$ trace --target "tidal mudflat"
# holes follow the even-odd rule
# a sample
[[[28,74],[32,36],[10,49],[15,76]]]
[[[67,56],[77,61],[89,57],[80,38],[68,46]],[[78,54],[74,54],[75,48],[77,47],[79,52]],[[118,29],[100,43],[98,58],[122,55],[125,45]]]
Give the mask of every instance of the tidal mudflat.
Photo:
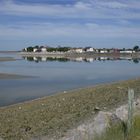
[[[29,78],[31,76],[25,76],[13,74],[4,73],[0,73],[0,78],[1,80],[4,79],[2,80],[7,79],[18,79],[25,78]]]
[[[7,61],[14,61],[17,60],[12,57],[0,57],[0,62]]]
[[[14,79],[27,78],[27,76],[24,76],[16,74],[2,73],[0,73],[0,79]],[[0,57],[0,62],[14,61],[16,61],[16,59],[12,57]]]

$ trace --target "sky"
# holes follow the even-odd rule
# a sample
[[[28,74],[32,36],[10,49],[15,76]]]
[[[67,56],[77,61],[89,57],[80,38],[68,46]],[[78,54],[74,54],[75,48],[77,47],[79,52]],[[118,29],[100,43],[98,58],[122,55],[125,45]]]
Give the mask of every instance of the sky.
[[[25,47],[39,45],[47,45],[55,47],[59,45],[64,46],[80,47],[91,46],[95,48],[132,48],[136,45],[140,45],[140,0],[0,0],[0,50],[20,50]]]

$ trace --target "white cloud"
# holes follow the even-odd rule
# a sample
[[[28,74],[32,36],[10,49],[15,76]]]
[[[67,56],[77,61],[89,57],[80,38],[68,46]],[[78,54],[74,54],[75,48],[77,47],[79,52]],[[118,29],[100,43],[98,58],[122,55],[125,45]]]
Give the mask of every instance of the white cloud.
[[[15,3],[15,2],[11,0],[9,1],[1,2],[0,5],[0,12],[4,14],[12,15],[27,16],[36,16],[34,17],[40,16],[44,17],[45,16],[51,17],[66,18],[82,18],[109,19],[119,18],[124,19],[140,19],[140,12],[133,12],[135,9],[140,10],[140,1],[136,1],[134,0],[133,2],[129,0],[127,1],[122,2],[114,1],[106,1],[102,0],[98,1],[96,0],[78,1],[73,5],[68,4],[66,5],[57,4],[53,5],[49,4],[35,4],[19,3]],[[133,10],[130,11],[130,9],[134,9]]]
[[[139,25],[134,23],[135,21],[140,19],[140,1],[134,0],[107,0],[80,0],[82,1],[77,0],[73,5],[68,4],[66,5],[57,4],[53,5],[49,4],[40,4],[16,3],[12,0],[4,0],[0,2],[0,15],[9,15],[6,18],[14,15],[16,20],[7,22],[1,22],[0,27],[0,39],[3,40],[9,39],[18,40],[33,40],[49,40],[53,42],[59,42],[59,40],[63,40],[65,43],[67,40],[76,41],[78,40],[82,42],[83,41],[87,42],[87,46],[90,40],[94,41],[98,40],[99,42],[102,40],[106,40],[122,38],[126,39],[128,42],[131,40],[135,41],[140,39],[140,30]],[[18,20],[22,18],[22,22]],[[30,19],[29,17],[36,17]],[[74,17],[77,20],[73,20]],[[55,21],[51,19],[52,17]],[[34,22],[31,20],[34,19]],[[119,43],[120,42],[114,42]]]
[[[14,38],[12,39],[19,38],[28,38],[32,39],[51,38],[65,38],[63,39],[70,38],[81,38],[89,39],[94,38],[92,39],[100,38],[100,39],[104,38],[108,39],[109,38],[139,38],[140,36],[140,29],[137,27],[121,27],[110,25],[99,25],[94,23],[78,24],[64,24],[46,23],[35,23],[37,24],[30,23],[26,23],[28,24],[20,25],[8,26],[4,25],[0,25],[0,38]]]
[[[78,9],[81,10],[90,10],[92,8],[90,3],[77,2],[74,6],[74,8],[78,10]]]
[[[118,2],[116,1],[103,2],[99,1],[98,4],[99,6],[107,8],[120,9],[124,8],[128,8],[127,4]]]

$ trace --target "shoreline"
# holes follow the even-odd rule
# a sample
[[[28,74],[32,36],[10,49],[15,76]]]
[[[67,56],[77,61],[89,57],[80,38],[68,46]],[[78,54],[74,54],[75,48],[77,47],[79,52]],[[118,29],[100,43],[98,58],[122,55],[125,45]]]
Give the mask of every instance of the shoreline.
[[[16,59],[12,57],[0,57],[0,62],[12,61],[16,61]]]
[[[31,78],[31,76],[27,76],[15,74],[4,73],[0,73],[0,80],[6,80],[19,79],[27,78]]]
[[[60,96],[64,94],[64,95],[68,93],[69,94],[73,92],[76,92],[82,90],[91,88],[91,89],[100,87],[101,86],[108,86],[114,84],[116,84],[124,82],[128,82],[134,80],[140,80],[140,78],[131,78],[133,79],[124,80],[120,80],[112,82],[102,83],[95,85],[91,85],[84,87],[74,89],[61,91],[62,92],[56,92],[56,94],[46,96],[37,98],[30,100],[25,101],[16,103],[9,105],[4,106],[0,106],[0,110],[2,108],[12,107],[20,105],[22,105],[34,102],[34,101],[38,101],[43,100],[49,97],[53,97],[57,96],[61,95]],[[28,78],[29,77],[30,79],[30,76],[24,76]],[[22,75],[18,75],[18,76],[20,76]],[[17,76],[17,75],[13,75],[16,76]],[[2,80],[4,79],[0,79],[1,80]]]
[[[13,79],[19,79],[26,78],[30,78],[31,76],[20,75],[16,74],[5,73],[1,73],[0,71],[0,80],[6,80],[10,79],[8,80]],[[15,61],[18,60],[12,57],[0,57],[0,62],[6,62],[11,61]]]
[[[67,93],[62,93],[55,95],[41,98],[34,100],[16,104],[10,106],[2,107],[0,109],[0,120],[1,128],[0,137],[5,138],[11,138],[11,137],[15,138],[14,132],[16,132],[16,140],[23,138],[27,139],[40,136],[48,136],[53,137],[55,136],[60,137],[64,135],[67,130],[74,128],[81,123],[96,115],[95,109],[104,110],[111,110],[120,106],[126,103],[127,99],[127,92],[128,88],[133,88],[135,91],[135,98],[140,97],[140,78],[135,78],[135,79],[104,84],[91,87],[83,88],[71,91],[67,91]],[[8,134],[7,131],[7,127],[8,129]],[[13,136],[11,135],[13,132]]]
[[[98,57],[112,57],[110,58],[115,57],[129,57],[136,58],[140,58],[140,53],[131,53],[133,54],[129,53],[94,53],[90,52],[86,53],[62,53],[64,52],[60,53],[50,53],[46,52],[48,53],[42,52],[37,53],[39,52],[19,52],[18,54],[22,56],[27,56],[38,57],[42,57],[40,56],[45,57],[63,57],[70,58],[74,57],[72,58],[79,57],[83,57],[87,58],[89,57],[93,58]]]

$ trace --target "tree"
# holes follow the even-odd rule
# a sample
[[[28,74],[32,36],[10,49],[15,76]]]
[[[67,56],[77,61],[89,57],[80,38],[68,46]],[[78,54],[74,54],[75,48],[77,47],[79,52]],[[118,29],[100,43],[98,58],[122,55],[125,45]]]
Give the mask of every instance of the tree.
[[[136,57],[135,59],[133,59],[134,64],[135,63],[139,63],[139,61]]]
[[[46,51],[51,52],[56,52],[56,48],[52,48],[50,47],[46,49],[48,50]]]
[[[133,50],[137,52],[138,50],[139,52],[139,46],[137,45],[133,47]]]
[[[37,45],[33,48],[35,48],[39,49],[39,46]]]
[[[23,52],[27,52],[26,51],[25,47],[24,49],[22,49]]]
[[[125,51],[127,49],[124,48],[121,50]]]
[[[62,52],[66,52],[70,50],[70,48],[66,47],[61,47],[57,48],[57,51]]]
[[[27,50],[27,52],[33,52],[33,47],[28,47]]]

